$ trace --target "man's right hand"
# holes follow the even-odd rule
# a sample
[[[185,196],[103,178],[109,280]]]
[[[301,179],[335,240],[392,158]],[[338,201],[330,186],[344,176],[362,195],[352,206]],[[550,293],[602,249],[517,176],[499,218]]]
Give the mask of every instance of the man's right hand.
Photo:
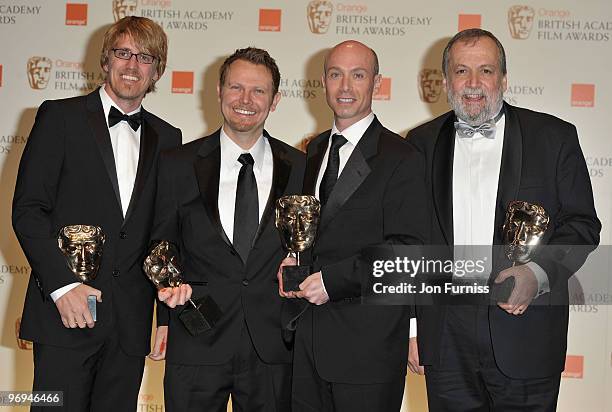
[[[92,328],[96,325],[89,310],[87,299],[90,295],[96,296],[97,302],[102,302],[102,292],[99,290],[85,284],[81,284],[68,291],[58,299],[55,302],[61,317],[62,322],[66,328],[86,328],[84,327]]]
[[[421,375],[424,375],[424,367],[419,364],[419,357],[418,350],[417,337],[413,337],[409,339],[408,366],[411,372]]]
[[[172,309],[178,305],[183,305],[191,298],[192,294],[192,287],[188,284],[183,284],[177,287],[169,287],[162,289],[158,290],[158,299],[163,302]]]

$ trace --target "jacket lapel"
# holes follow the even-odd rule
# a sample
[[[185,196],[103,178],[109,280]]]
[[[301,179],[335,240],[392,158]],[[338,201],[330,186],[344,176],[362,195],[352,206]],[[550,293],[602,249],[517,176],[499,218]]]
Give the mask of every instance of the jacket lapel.
[[[87,109],[88,121],[92,131],[103,161],[111,184],[115,193],[118,207],[121,212],[121,205],[116,168],[111,142],[102,104],[99,95],[99,89],[97,89],[87,96]]]
[[[275,214],[275,208],[276,200],[284,194],[291,172],[291,166],[285,156],[285,151],[280,142],[273,138],[264,129],[264,136],[267,138],[270,145],[273,157],[273,174],[271,190],[256,234],[253,241],[253,246],[267,227],[269,221]]]
[[[330,135],[330,131],[326,131],[310,142],[308,146],[308,154],[305,174],[304,183],[304,194],[315,196],[317,179],[323,158],[327,149]]]
[[[320,227],[322,229],[335,217],[341,208],[367,177],[371,171],[367,160],[374,156],[378,153],[378,148],[379,136],[382,130],[382,126],[376,117],[372,122],[359,141],[348,160],[339,177],[322,211]]]
[[[195,173],[201,197],[205,208],[213,227],[215,227],[221,237],[228,245],[232,246],[221,224],[218,206],[219,185],[221,156],[219,140],[221,131],[217,130],[214,134],[205,139],[202,143],[198,152],[198,157],[194,165]]]
[[[142,193],[148,175],[155,158],[155,154],[158,146],[158,140],[159,138],[157,132],[152,128],[147,120],[149,113],[142,109],[143,113],[143,123],[141,128],[140,145],[138,167],[131,198],[126,214],[124,222],[128,220],[130,216],[137,204],[138,199]]]
[[[520,185],[522,164],[523,138],[522,140],[521,126],[517,115],[510,105],[504,102],[505,118],[504,141],[503,143],[502,156],[498,186],[493,244],[503,244],[502,228],[505,218],[506,210],[510,201],[517,200]]]
[[[443,235],[447,244],[454,245],[453,226],[453,219],[452,182],[453,176],[452,172],[454,152],[454,139],[455,135],[454,124],[454,117],[451,112],[441,128],[435,144],[432,165],[432,187],[435,211]]]

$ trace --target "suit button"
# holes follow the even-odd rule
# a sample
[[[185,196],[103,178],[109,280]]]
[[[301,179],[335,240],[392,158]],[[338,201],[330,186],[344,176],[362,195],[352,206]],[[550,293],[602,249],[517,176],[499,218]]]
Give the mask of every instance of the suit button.
[[[120,235],[120,239],[127,239],[127,233],[122,231],[121,233],[120,231],[119,237]]]
[[[115,277],[118,277],[120,273],[121,272],[117,269],[116,269],[112,271],[112,275]]]
[[[248,286],[249,282],[247,279],[244,279],[242,282],[242,283],[244,286]]]

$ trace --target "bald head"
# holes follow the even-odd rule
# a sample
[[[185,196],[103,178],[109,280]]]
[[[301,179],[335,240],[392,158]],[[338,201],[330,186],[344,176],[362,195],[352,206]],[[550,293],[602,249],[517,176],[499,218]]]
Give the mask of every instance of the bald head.
[[[331,49],[330,49],[325,58],[324,67],[324,73],[327,73],[328,67],[328,63],[334,53],[341,53],[345,52],[356,53],[365,53],[369,55],[369,59],[371,59],[371,69],[373,74],[376,75],[379,73],[379,64],[377,55],[374,50],[362,43],[358,41],[354,40],[348,40],[338,44]]]

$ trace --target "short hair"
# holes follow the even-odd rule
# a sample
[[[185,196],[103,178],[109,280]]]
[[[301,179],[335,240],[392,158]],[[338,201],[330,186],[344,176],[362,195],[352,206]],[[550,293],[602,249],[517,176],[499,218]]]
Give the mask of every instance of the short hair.
[[[351,40],[340,43],[329,50],[325,57],[324,64],[324,74],[327,74],[328,62],[329,57],[335,48],[339,45],[348,42],[353,42],[358,43],[365,47],[372,53],[373,61],[373,68],[372,66],[374,76],[378,75],[379,73],[379,62],[378,57],[376,53],[373,49],[366,45],[362,43],[357,41],[351,41]]]
[[[456,34],[448,43],[445,48],[443,53],[442,70],[445,78],[448,78],[448,68],[450,55],[450,51],[453,45],[458,42],[472,42],[472,44],[476,43],[481,37],[487,37],[494,41],[498,49],[499,63],[501,71],[503,75],[507,75],[506,56],[505,51],[500,41],[490,32],[486,30],[477,28],[473,28],[464,30]]]
[[[109,28],[104,35],[103,44],[100,59],[101,68],[108,64],[109,57],[109,53],[119,39],[124,35],[129,35],[140,50],[145,53],[150,54],[156,57],[155,63],[158,77],[161,77],[165,70],[166,66],[168,47],[168,42],[167,37],[161,26],[150,19],[144,17],[132,16],[126,16],[118,21]],[[150,92],[155,90],[155,83],[154,81],[146,92]]]
[[[273,95],[276,95],[279,89],[281,76],[277,65],[275,59],[271,57],[269,53],[265,50],[253,47],[246,47],[248,48],[237,49],[233,54],[226,58],[219,70],[219,80],[221,88],[224,85],[230,65],[237,60],[243,60],[256,65],[261,65],[265,66],[272,76],[273,86]]]

